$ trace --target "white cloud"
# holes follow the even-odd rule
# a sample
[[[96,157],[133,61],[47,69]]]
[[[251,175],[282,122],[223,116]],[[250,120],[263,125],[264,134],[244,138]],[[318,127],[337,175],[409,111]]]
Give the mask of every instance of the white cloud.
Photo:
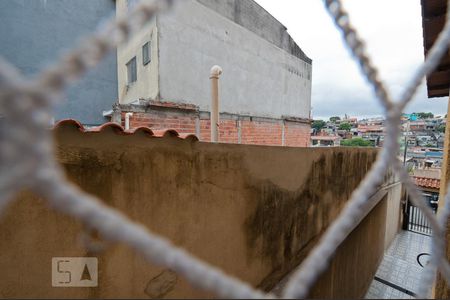
[[[382,109],[375,98],[372,89],[363,78],[355,61],[351,57],[343,43],[339,32],[325,9],[322,0],[255,0],[287,27],[290,34],[306,54],[313,59],[313,82],[312,103],[314,116],[325,118],[334,115],[373,116],[382,114]],[[380,76],[385,82],[388,89],[397,98],[416,68],[422,63],[424,58],[423,51],[421,8],[419,0],[344,0],[344,6],[350,16],[350,20],[361,36],[366,42],[367,50],[374,64],[379,70]],[[423,84],[412,103],[407,107],[406,112],[423,111],[430,111],[436,114],[446,114],[448,101],[444,98],[427,99],[425,84]]]

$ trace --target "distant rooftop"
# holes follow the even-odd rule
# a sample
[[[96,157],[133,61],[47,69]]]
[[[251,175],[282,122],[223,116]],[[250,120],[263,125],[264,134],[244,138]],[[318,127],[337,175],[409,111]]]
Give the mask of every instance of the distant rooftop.
[[[383,132],[384,128],[383,126],[377,125],[358,125],[358,130],[361,132]]]
[[[311,140],[316,140],[333,141],[339,140],[342,138],[339,136],[311,136]]]
[[[435,179],[440,179],[441,175],[441,169],[435,168],[431,168],[433,169],[417,169],[413,171],[413,176],[426,178]]]
[[[422,188],[439,189],[440,185],[441,169],[437,168],[432,168],[428,169],[417,169],[413,171],[412,177],[413,177],[416,184],[418,186]]]

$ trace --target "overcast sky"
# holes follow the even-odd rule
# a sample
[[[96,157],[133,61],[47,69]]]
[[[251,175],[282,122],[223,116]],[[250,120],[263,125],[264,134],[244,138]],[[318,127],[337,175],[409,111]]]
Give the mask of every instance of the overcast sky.
[[[346,114],[361,117],[378,116],[382,114],[381,108],[368,84],[362,77],[356,63],[351,58],[342,41],[341,36],[324,7],[322,0],[255,0],[288,28],[288,32],[302,49],[313,61],[312,100],[313,118],[328,118],[334,115],[342,116]],[[394,97],[397,97],[417,66],[423,62],[423,49],[420,0],[343,0],[344,6],[349,14],[352,23],[366,42],[368,51],[373,61]],[[447,110],[447,102],[445,98],[426,98],[425,80],[414,101],[406,109],[406,113],[425,111],[445,115]]]

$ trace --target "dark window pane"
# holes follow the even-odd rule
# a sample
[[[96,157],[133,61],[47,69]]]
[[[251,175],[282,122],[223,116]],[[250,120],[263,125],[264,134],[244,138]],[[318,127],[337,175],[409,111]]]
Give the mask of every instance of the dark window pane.
[[[136,57],[134,57],[126,64],[127,68],[127,72],[128,84],[130,84],[136,81],[137,79],[137,70],[136,61]]]
[[[150,52],[151,48],[150,46],[150,42],[148,42],[144,44],[142,48],[143,62],[144,65],[148,64],[151,60],[151,56]]]

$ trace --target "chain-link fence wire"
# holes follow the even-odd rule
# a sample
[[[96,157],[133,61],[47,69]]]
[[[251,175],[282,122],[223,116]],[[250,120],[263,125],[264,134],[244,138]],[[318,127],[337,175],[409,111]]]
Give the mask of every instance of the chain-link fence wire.
[[[124,243],[154,264],[170,268],[186,278],[195,287],[213,292],[220,297],[239,298],[274,298],[273,294],[266,294],[206,263],[178,248],[165,239],[154,234],[142,225],[134,222],[118,211],[107,206],[94,197],[84,192],[68,181],[62,169],[55,160],[53,150],[53,138],[48,126],[53,106],[61,99],[61,94],[68,85],[81,77],[90,68],[95,66],[111,50],[124,41],[157,13],[168,10],[175,1],[150,0],[142,1],[132,9],[128,15],[102,23],[93,35],[81,42],[78,47],[62,56],[56,63],[32,79],[25,79],[15,67],[0,58],[0,115],[7,127],[0,135],[0,213],[19,190],[27,187],[47,200],[51,207],[81,221],[90,229],[98,231],[105,240]],[[400,121],[402,112],[413,96],[426,75],[431,73],[445,54],[450,42],[450,23],[448,10],[446,24],[424,62],[414,74],[398,101],[394,102],[365,50],[364,43],[352,26],[340,0],[324,0],[325,6],[343,35],[344,40],[384,109],[386,120],[386,135],[384,145],[373,167],[355,191],[339,216],[328,229],[317,245],[292,276],[283,293],[284,298],[305,298],[318,277],[327,267],[331,257],[345,238],[361,220],[371,206],[370,197],[382,181],[389,167],[393,168],[405,185],[412,200],[424,213],[430,222],[433,232],[431,262],[428,266],[418,292],[419,298],[427,296],[438,269],[450,284],[450,267],[445,255],[445,241],[446,224],[450,210],[450,195],[446,195],[444,208],[435,217],[418,189],[395,156],[399,149]],[[447,6],[450,11],[450,0]]]

